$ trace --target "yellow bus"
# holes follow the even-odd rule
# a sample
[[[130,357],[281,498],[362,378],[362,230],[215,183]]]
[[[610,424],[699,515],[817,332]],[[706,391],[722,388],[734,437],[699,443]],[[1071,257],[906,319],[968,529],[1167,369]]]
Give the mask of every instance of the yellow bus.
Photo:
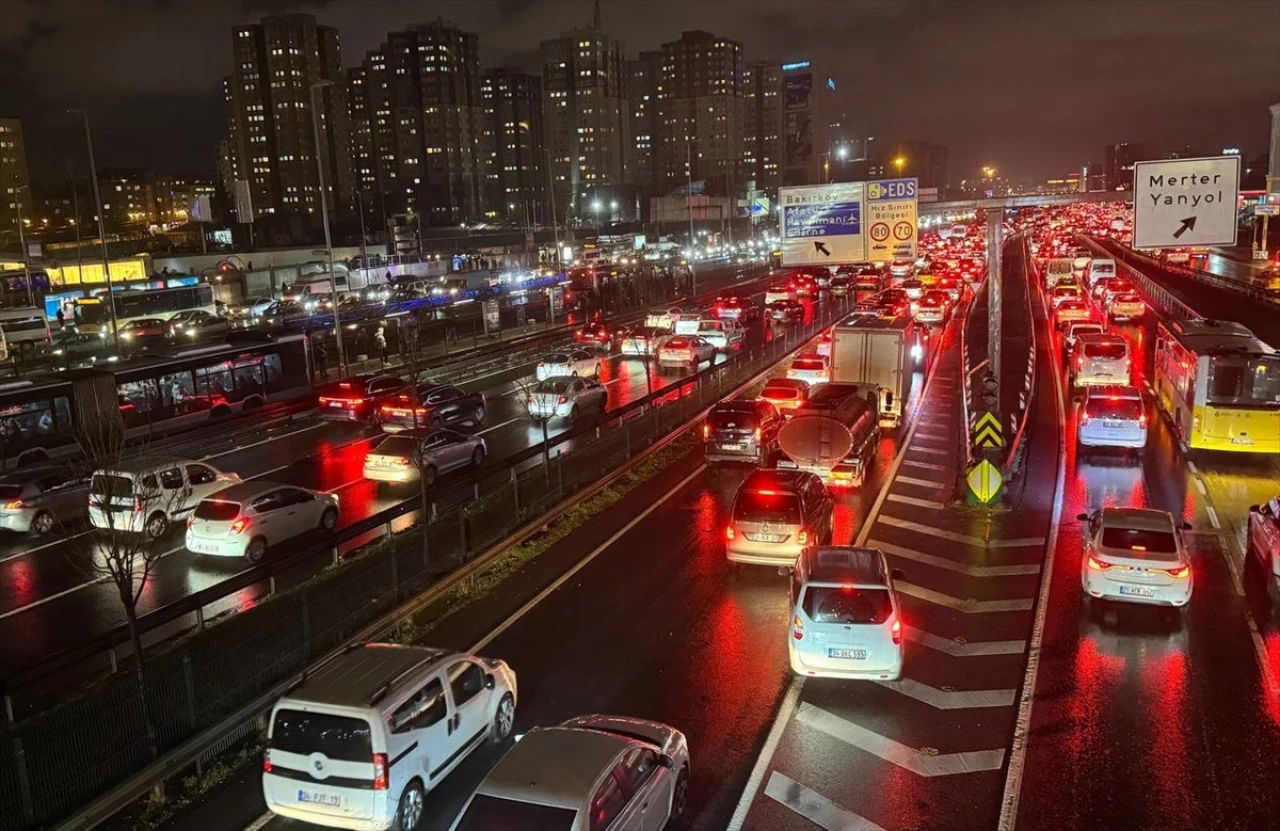
[[[1280,354],[1239,323],[1198,319],[1159,323],[1155,353],[1154,385],[1158,404],[1171,422],[1180,441],[1188,448],[1255,453],[1280,453]]]

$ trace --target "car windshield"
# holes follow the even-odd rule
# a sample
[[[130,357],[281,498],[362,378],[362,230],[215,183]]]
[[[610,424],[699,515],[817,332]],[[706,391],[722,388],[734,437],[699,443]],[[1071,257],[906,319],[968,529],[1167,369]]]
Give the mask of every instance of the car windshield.
[[[371,727],[366,720],[352,717],[287,709],[281,709],[275,714],[269,745],[274,750],[306,756],[319,752],[331,760],[369,763],[372,759]]]
[[[415,451],[414,440],[407,436],[391,436],[386,438],[374,448],[374,455],[391,456],[411,459]]]
[[[1102,547],[1130,550],[1136,556],[1155,554],[1168,554],[1177,552],[1176,539],[1172,531],[1140,529],[1108,526],[1103,529],[1101,543]]]
[[[870,588],[811,586],[806,589],[802,607],[806,615],[816,623],[853,624],[883,624],[893,612],[888,589]]]
[[[538,384],[534,391],[538,393],[559,395],[565,393],[569,388],[571,384],[570,379],[557,379],[544,381]]]
[[[707,423],[714,429],[728,428],[733,429],[753,429],[756,425],[758,420],[756,416],[755,405],[749,403],[744,407],[731,407],[719,406],[711,411],[707,418]]]
[[[1087,357],[1092,358],[1112,360],[1119,360],[1125,358],[1128,351],[1125,343],[1086,343],[1084,347],[1084,353]]]
[[[197,506],[193,516],[198,519],[217,521],[229,521],[234,519],[239,515],[241,507],[239,503],[216,500],[202,500]]]
[[[571,809],[496,797],[485,794],[476,794],[456,826],[454,831],[557,831],[562,828],[566,831],[572,827],[577,812]]]
[[[1091,418],[1098,418],[1137,421],[1143,414],[1143,407],[1141,401],[1130,398],[1091,398],[1086,403],[1085,414]]]
[[[800,523],[801,519],[799,499],[794,493],[772,493],[761,491],[746,491],[739,493],[734,505],[734,519],[741,521],[795,525]]]
[[[562,353],[550,354],[544,358],[544,363],[567,363],[571,360],[568,355]]]

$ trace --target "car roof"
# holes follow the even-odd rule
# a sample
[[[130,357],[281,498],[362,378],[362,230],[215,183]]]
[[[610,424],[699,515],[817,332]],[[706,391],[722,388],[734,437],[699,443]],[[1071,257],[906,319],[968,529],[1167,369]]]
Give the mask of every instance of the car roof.
[[[1078,342],[1084,344],[1109,343],[1120,343],[1127,346],[1127,341],[1123,336],[1113,333],[1103,331],[1095,333],[1091,332],[1082,333],[1078,337]]]
[[[1170,513],[1162,510],[1138,508],[1119,508],[1109,507],[1101,509],[1101,518],[1104,526],[1129,528],[1141,530],[1162,531],[1173,531],[1176,525]]]
[[[594,730],[559,726],[547,728],[536,728],[528,733],[507,752],[480,785],[476,792],[497,797],[577,810],[591,793],[596,781],[620,752],[641,742],[617,735]]]
[[[101,468],[95,471],[95,474],[149,474],[179,466],[199,463],[194,460],[175,458],[140,458],[120,461],[109,468]]]
[[[744,411],[754,411],[757,405],[756,401],[741,399],[727,400],[721,401],[712,407],[712,412],[725,410]]]
[[[1086,396],[1090,398],[1120,398],[1141,400],[1141,392],[1136,386],[1116,384],[1105,384],[1101,385],[1091,385],[1086,388]]]
[[[237,483],[211,494],[206,500],[234,502],[243,502],[257,497],[263,494],[285,487],[307,490],[299,486],[259,479]]]
[[[396,682],[414,670],[436,662],[451,653],[446,650],[394,644],[365,643],[350,648],[306,675],[298,686],[284,695],[280,701],[301,701],[348,707],[373,707],[383,694],[395,688]]]
[[[851,581],[857,584],[888,585],[884,555],[879,549],[848,546],[832,546],[812,549],[804,553],[805,569],[809,581],[842,583]]]
[[[797,491],[806,477],[814,475],[804,471],[777,469],[758,469],[752,471],[739,487],[739,491],[755,490],[767,485],[774,490],[793,492]]]

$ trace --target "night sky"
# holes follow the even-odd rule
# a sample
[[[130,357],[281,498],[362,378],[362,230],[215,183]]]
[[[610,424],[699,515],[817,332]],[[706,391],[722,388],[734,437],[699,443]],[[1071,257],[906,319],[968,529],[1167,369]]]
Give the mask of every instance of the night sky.
[[[1214,153],[1227,146],[1240,146],[1248,158],[1266,151],[1270,104],[1280,102],[1280,2],[1043,2],[773,0],[605,0],[603,22],[631,55],[700,28],[744,42],[747,60],[820,61],[835,76],[850,123],[858,134],[933,141],[953,149],[953,182],[989,163],[1010,175],[1042,178],[1103,160],[1106,143],[1129,140],[1162,148],[1189,143]],[[225,130],[218,80],[230,71],[231,27],[275,12],[306,11],[339,30],[345,65],[354,65],[392,29],[441,16],[480,34],[485,66],[508,63],[538,72],[538,42],[591,20],[590,0],[447,0],[443,2],[377,0],[0,0],[0,114],[23,119],[33,178],[62,177],[69,155],[83,166],[81,134],[65,108],[81,105],[91,108],[99,166],[126,165],[176,172],[213,172],[213,147]]]

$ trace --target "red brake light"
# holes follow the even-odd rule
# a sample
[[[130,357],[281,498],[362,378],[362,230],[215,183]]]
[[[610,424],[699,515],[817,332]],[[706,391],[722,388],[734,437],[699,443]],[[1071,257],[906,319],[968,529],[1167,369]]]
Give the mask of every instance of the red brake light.
[[[759,495],[772,496],[777,495],[777,492],[773,490],[768,490],[762,489],[755,492]]]
[[[799,615],[795,615],[793,621],[793,636],[795,640],[799,640],[803,639],[803,621]]]
[[[902,628],[900,619],[895,619],[891,626],[891,634],[893,643],[897,644],[901,643],[902,635]]]
[[[232,523],[231,531],[236,534],[242,533],[248,525],[247,519],[241,518]]]
[[[563,404],[567,403],[568,400],[566,396],[562,395],[560,395],[558,401],[559,404]]]
[[[726,539],[730,541],[734,540],[736,536],[735,532],[732,526],[726,526]]]
[[[1184,565],[1180,567],[1172,569],[1164,570],[1169,576],[1176,579],[1180,579],[1189,576],[1191,570],[1189,566]]]
[[[373,758],[374,773],[373,786],[374,791],[388,789],[388,758],[386,753],[374,753]]]
[[[1100,571],[1105,571],[1111,569],[1112,565],[1104,562],[1091,555],[1088,558],[1088,566],[1091,570]]]
[[[267,747],[264,752],[262,767],[264,773],[271,773],[273,770],[273,765],[270,758],[271,748]]]

